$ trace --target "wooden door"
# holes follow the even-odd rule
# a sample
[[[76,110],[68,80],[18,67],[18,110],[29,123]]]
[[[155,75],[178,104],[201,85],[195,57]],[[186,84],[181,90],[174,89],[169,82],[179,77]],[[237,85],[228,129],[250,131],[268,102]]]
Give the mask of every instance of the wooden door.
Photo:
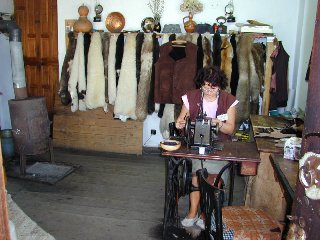
[[[22,31],[22,42],[25,65],[26,76],[28,96],[45,96],[47,107],[49,114],[51,120],[52,118],[55,93],[56,91],[55,86],[59,80],[58,71],[58,64],[57,15],[57,0],[14,0],[15,10],[15,19]]]
[[[303,157],[300,161],[299,177],[296,183],[296,189],[292,208],[291,223],[287,239],[311,239],[309,240],[320,239],[319,235],[320,217],[320,178],[320,158],[304,158],[310,154]],[[319,119],[320,113],[319,102],[320,80],[320,1],[318,1],[315,25],[313,45],[308,91],[304,129],[302,143],[302,154],[309,152],[316,154],[320,154],[320,123]]]

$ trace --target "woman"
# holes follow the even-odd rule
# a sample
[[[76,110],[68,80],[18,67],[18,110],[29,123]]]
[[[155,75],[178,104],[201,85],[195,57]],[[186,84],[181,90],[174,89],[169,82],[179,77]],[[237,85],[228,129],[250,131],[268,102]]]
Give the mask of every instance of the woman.
[[[189,116],[191,120],[195,120],[203,107],[203,114],[205,114],[207,118],[211,118],[211,124],[219,127],[218,139],[226,141],[227,140],[231,140],[231,136],[235,129],[236,109],[236,105],[238,102],[235,97],[223,90],[227,87],[227,80],[224,73],[217,67],[205,67],[199,71],[196,77],[196,82],[197,86],[200,86],[200,89],[192,90],[182,96],[183,104],[180,114],[175,123],[177,129],[181,129],[185,127],[187,117]],[[190,208],[188,214],[181,222],[182,226],[186,227],[190,227],[195,224],[204,230],[204,222],[202,217],[198,217],[198,209],[200,201],[200,191],[195,191],[190,193]],[[227,162],[221,161],[207,161],[203,163],[203,167],[207,168],[209,173],[218,173],[220,170]],[[201,168],[201,161],[197,159],[192,159],[192,184],[196,187],[198,187],[198,179],[196,175],[196,171]],[[228,181],[228,174],[224,173],[222,177],[225,183]]]

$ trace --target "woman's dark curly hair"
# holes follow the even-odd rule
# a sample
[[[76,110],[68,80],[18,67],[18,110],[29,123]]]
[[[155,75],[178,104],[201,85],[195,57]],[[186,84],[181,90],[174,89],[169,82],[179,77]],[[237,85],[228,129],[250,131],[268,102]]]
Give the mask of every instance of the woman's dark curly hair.
[[[219,67],[215,66],[207,66],[209,67],[205,67],[199,70],[195,79],[195,80],[197,87],[200,87],[204,85],[206,81],[207,82],[209,83],[213,86],[215,86],[220,87],[223,91],[228,86],[227,79],[224,73]]]

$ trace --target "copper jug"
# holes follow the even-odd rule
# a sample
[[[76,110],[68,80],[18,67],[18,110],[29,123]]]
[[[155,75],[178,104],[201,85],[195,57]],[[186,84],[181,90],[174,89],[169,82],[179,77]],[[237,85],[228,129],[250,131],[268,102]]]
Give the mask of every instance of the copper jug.
[[[183,18],[183,22],[185,30],[187,33],[191,33],[195,32],[196,27],[196,23],[197,22],[193,21],[193,15],[189,13],[189,15]]]

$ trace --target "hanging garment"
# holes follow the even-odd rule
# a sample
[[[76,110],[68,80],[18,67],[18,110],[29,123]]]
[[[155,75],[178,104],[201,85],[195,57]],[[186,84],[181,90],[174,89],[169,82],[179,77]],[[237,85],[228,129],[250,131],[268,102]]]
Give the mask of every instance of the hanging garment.
[[[272,73],[275,76],[276,90],[271,92],[270,107],[270,109],[274,109],[287,106],[288,94],[288,79],[287,75],[288,69],[289,56],[283,47],[282,43],[283,42],[279,41],[279,46],[277,47],[276,54],[271,54],[271,58],[273,62]]]
[[[141,66],[141,53],[142,47],[144,40],[144,34],[143,32],[139,32],[136,37],[136,70],[137,68],[136,73],[137,83],[138,85],[140,80]]]
[[[78,92],[77,85],[81,85],[82,88],[86,85],[85,69],[84,58],[84,42],[83,33],[79,32],[77,38],[77,44],[76,48],[72,67],[68,84],[68,90],[70,94],[71,98],[71,111],[74,112],[78,110],[79,109],[79,105]],[[81,89],[79,88],[80,91],[85,89]]]
[[[155,80],[155,102],[160,103],[182,103],[181,97],[187,91],[195,88],[194,77],[195,77],[197,68],[196,61],[197,46],[191,43],[187,42],[185,47],[173,47],[171,42],[165,44],[160,47],[160,57],[155,66],[156,73]]]
[[[212,65],[213,62],[212,58],[211,41],[212,38],[211,37],[209,34],[204,34],[202,39],[203,43],[202,42],[203,50],[203,67],[213,66]]]
[[[221,43],[222,45],[221,35],[218,33],[216,33],[213,35],[212,52],[213,65],[219,67],[220,69],[221,63]]]
[[[117,88],[116,83],[116,74],[115,65],[116,45],[117,39],[119,35],[120,34],[111,34],[110,39],[109,47],[108,64],[108,96],[109,104],[115,105],[113,104],[115,104]]]
[[[260,84],[262,87],[264,84],[264,70],[265,72],[264,66],[266,59],[265,55],[266,55],[265,47],[263,43],[254,43],[252,46],[252,50],[251,50],[255,66],[255,68],[259,78]]]
[[[60,83],[59,81],[60,87],[58,93],[61,99],[61,103],[66,106],[70,104],[71,102],[71,97],[69,92],[68,91],[68,84],[70,76],[73,61],[76,48],[77,40],[75,36],[75,33],[71,31],[71,32],[68,33],[68,38],[69,42],[63,64],[61,72]]]
[[[136,59],[135,61],[136,53],[136,34],[130,32],[127,36],[124,48],[124,52],[123,57],[119,81],[117,89],[117,95],[114,108],[114,112],[115,118],[119,118],[121,121],[125,122],[129,118],[135,120],[137,119],[135,112],[136,110],[137,90],[136,67]]]
[[[110,33],[108,32],[104,33],[102,33],[102,50],[104,66],[104,70],[105,86],[105,97],[107,103],[108,101],[108,59],[109,51],[110,37]]]
[[[227,37],[226,37],[222,40],[221,51],[221,70],[225,73],[227,80],[227,84],[228,84],[225,90],[226,91],[229,93],[231,93],[230,83],[232,71],[232,64],[233,52],[231,43],[229,42]]]
[[[148,111],[147,113],[148,107],[148,100],[150,89],[151,77],[152,73],[153,57],[153,39],[152,34],[146,34],[144,40],[142,47],[142,52],[141,57],[142,61],[141,66],[141,70],[140,81],[138,87],[138,91],[136,107],[136,115],[138,120],[143,120],[147,117]]]
[[[105,99],[105,88],[104,67],[103,58],[101,50],[102,46],[101,37],[99,32],[94,32],[92,36],[88,55],[87,78],[87,88],[85,100],[86,105],[88,109],[95,109],[99,107],[103,107],[105,112],[109,111]]]

